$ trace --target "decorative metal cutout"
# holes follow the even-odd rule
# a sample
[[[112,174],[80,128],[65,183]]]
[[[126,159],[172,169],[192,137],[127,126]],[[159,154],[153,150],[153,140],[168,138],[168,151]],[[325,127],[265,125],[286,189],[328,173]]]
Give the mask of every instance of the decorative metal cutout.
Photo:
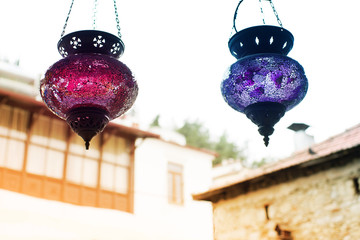
[[[291,50],[293,46],[294,38],[292,34],[287,30],[283,28],[272,26],[265,25],[261,26],[252,27],[248,28],[236,33],[229,41],[229,47],[233,56],[238,59],[248,55],[268,52],[275,53],[283,55],[287,55]]]
[[[70,45],[75,49],[76,49],[82,46],[81,41],[81,39],[77,37],[74,36],[70,41]]]
[[[115,58],[119,58],[124,51],[124,45],[121,39],[109,33],[101,31],[95,30],[82,30],[84,31],[79,31],[68,34],[62,37],[58,43],[58,50],[60,54],[64,57],[75,54],[84,53],[97,53],[102,54],[109,55]]]
[[[121,47],[119,43],[115,43],[112,45],[112,49],[110,50],[112,54],[114,54],[118,53],[121,49]]]
[[[68,56],[68,52],[66,51],[64,47],[60,47],[59,50],[60,55],[63,57],[67,57]]]
[[[100,48],[102,48],[104,45],[106,41],[104,37],[103,39],[103,36],[100,35],[96,37],[93,39],[94,46]]]

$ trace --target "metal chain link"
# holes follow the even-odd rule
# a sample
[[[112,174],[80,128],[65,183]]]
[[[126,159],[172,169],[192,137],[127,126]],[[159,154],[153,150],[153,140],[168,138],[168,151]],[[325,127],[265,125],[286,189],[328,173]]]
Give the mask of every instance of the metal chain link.
[[[233,28],[235,31],[236,32],[237,32],[236,25],[236,21],[238,10],[240,5],[243,1],[244,0],[240,0],[236,8],[233,19]]]
[[[114,0],[114,7],[116,20],[118,35],[119,38],[121,38],[120,25],[118,16],[117,5],[116,0]]]
[[[116,21],[117,29],[119,38],[121,38],[120,26],[119,19],[118,15],[117,6],[116,0],[114,0],[114,6]],[[67,25],[72,9],[74,2],[74,0],[72,0],[71,3],[70,8],[65,21],[61,35],[62,38],[64,36]],[[93,29],[97,28],[96,27],[96,16],[97,10],[98,0],[94,0],[93,19]]]
[[[61,32],[61,37],[63,37],[65,33],[65,29],[66,29],[70,14],[74,3],[74,0],[72,0],[69,11],[67,15],[67,17],[65,21],[65,25],[64,23],[62,34]]]
[[[283,28],[283,27],[282,23],[280,19],[273,3],[272,0],[268,0],[272,8],[273,12],[276,17],[277,21],[281,28]]]
[[[262,6],[262,0],[259,0],[259,4],[261,13],[262,19],[263,24],[265,24],[265,21],[264,14]]]
[[[97,10],[98,0],[94,0],[93,15],[93,30],[97,29],[96,28],[96,18]]]
[[[267,0],[270,4],[274,14],[277,20],[277,21],[281,28],[283,28],[283,26],[278,14],[272,1],[273,0]],[[233,23],[233,28],[237,33],[236,25],[236,21],[238,10],[240,5],[243,1],[244,0],[240,0],[237,6],[234,14]],[[260,6],[260,10],[263,18],[262,18],[264,25],[265,23],[264,14],[262,6],[262,0],[259,0]]]

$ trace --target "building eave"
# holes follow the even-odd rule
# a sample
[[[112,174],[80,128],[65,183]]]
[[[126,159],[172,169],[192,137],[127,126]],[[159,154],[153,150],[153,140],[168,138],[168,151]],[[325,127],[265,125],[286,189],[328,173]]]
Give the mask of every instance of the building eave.
[[[219,154],[218,153],[211,150],[206,149],[202,148],[195,147],[188,145],[184,145],[171,141],[165,140],[160,138],[160,140],[167,143],[178,146],[183,148],[190,149],[195,151],[204,153],[210,155],[214,156],[212,157],[217,157]]]
[[[44,103],[35,99],[35,98],[6,90],[0,88],[0,105],[5,104],[17,107],[26,109],[33,112],[37,112],[46,115],[50,117],[56,118],[56,116],[46,107]],[[114,122],[110,122],[104,131],[111,131],[115,133],[129,136],[133,138],[159,138],[161,137],[157,134],[139,129],[140,128],[131,127]]]
[[[247,192],[254,190],[254,185],[264,185],[269,186],[265,180],[267,179],[272,181],[276,178],[282,178],[285,182],[294,178],[289,176],[292,174],[298,177],[304,176],[316,172],[319,167],[331,164],[337,164],[341,159],[349,156],[354,157],[360,157],[360,124],[350,129],[321,143],[317,144],[308,149],[298,152],[287,158],[272,164],[267,165],[261,168],[250,171],[245,175],[239,175],[238,179],[232,182],[212,188],[205,192],[194,194],[193,197],[196,200],[204,200],[216,202],[222,199],[234,197]]]

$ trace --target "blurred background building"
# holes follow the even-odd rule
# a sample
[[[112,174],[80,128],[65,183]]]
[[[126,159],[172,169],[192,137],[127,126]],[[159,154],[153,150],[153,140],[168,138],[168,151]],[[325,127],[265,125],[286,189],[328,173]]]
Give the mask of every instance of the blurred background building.
[[[0,62],[0,239],[47,239],[85,239],[89,240],[102,239],[172,239],[212,239],[213,226],[211,204],[207,202],[200,202],[192,200],[192,193],[207,190],[211,184],[211,163],[216,154],[212,152],[187,146],[182,136],[174,133],[165,132],[160,129],[152,132],[139,129],[135,123],[126,118],[112,123],[99,135],[93,139],[89,150],[85,150],[83,140],[71,131],[67,124],[48,111],[42,102],[37,101],[38,77],[27,74],[15,64]]]
[[[284,159],[268,164],[256,169],[240,170],[237,175],[231,172],[232,178],[219,184],[204,192],[195,194],[194,198],[198,200],[206,200],[213,203],[214,212],[214,237],[218,240],[257,240],[261,239],[274,240],[319,239],[360,239],[360,225],[358,218],[360,211],[360,125],[355,126],[320,143],[313,143],[313,137],[307,135],[303,132],[308,126],[304,124],[292,124],[290,129],[302,128],[295,132],[295,143],[298,147],[292,155]]]

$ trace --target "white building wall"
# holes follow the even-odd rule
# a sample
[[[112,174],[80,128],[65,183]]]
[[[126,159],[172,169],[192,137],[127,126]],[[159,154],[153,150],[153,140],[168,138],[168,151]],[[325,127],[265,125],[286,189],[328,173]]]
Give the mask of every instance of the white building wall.
[[[0,240],[116,240],[120,239],[127,240],[213,240],[212,207],[210,202],[192,201],[192,193],[207,191],[211,184],[211,164],[213,155],[183,146],[156,139],[139,139],[136,144],[134,175],[134,214],[114,210],[80,206],[60,202],[41,199],[0,189]],[[178,163],[183,166],[184,192],[184,205],[179,205],[168,204],[167,167],[168,162]],[[25,87],[24,94],[32,96],[32,91],[27,91],[29,87],[22,83]],[[10,89],[13,89],[14,84],[12,80],[12,84]]]
[[[134,199],[134,214],[114,210],[79,206],[60,202],[41,199],[0,189],[0,240],[111,240],[115,239],[134,240],[213,240],[212,207],[210,202],[192,201],[192,193],[206,191],[211,183],[211,165],[212,155],[204,153],[180,146],[153,139],[147,139],[142,142],[137,142],[138,146],[135,154]],[[183,165],[184,169],[184,205],[169,205],[167,195],[167,165],[169,161]]]
[[[156,218],[143,216],[139,217],[132,214],[114,210],[88,207],[80,207],[70,204],[54,201],[40,199],[4,190],[0,190],[0,239],[3,240],[117,240],[121,239],[128,240],[138,240],[187,239],[176,236],[177,231],[176,226],[169,225],[165,227]]]
[[[221,164],[214,166],[212,170],[212,188],[229,184],[235,181],[241,176],[245,176],[249,174],[251,174],[251,169],[249,169],[243,166],[240,160],[228,159],[227,160],[223,160]]]
[[[37,89],[39,76],[35,76],[29,73],[24,72],[24,70],[19,67],[12,64],[7,63],[0,61],[0,87],[18,93],[26,95],[35,97],[39,92],[38,87]]]
[[[172,233],[173,237],[165,239],[183,239],[190,240],[213,239],[212,208],[211,204],[204,202],[192,201],[192,194],[197,192],[206,191],[211,186],[211,164],[213,157],[212,155],[174,144],[155,139],[146,139],[137,142],[137,146],[135,164],[135,180],[134,211],[135,215],[140,216],[153,217],[164,224],[157,228],[168,228],[177,227]],[[179,164],[183,166],[184,205],[179,205],[168,203],[167,168],[169,162]]]

